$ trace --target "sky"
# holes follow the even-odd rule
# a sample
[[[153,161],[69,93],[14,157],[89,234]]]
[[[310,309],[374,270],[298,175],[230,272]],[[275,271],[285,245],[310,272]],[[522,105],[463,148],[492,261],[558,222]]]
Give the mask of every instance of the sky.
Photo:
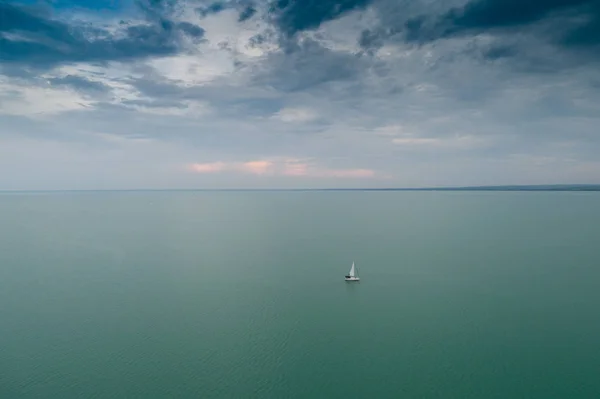
[[[335,188],[418,187],[521,184],[600,184],[600,0],[90,0],[0,0],[0,190],[250,188]]]

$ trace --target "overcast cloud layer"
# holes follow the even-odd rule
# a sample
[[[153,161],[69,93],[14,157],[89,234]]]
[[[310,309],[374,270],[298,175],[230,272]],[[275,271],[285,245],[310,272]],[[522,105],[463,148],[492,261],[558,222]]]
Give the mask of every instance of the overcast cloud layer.
[[[600,0],[289,0],[267,1],[235,0],[216,1],[188,0],[56,0],[50,1],[0,0],[0,189],[392,187],[575,183],[600,183]]]

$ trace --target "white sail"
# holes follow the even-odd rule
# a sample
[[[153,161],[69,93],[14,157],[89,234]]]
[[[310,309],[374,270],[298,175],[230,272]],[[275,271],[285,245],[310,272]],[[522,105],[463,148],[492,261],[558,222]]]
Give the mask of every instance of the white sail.
[[[355,268],[354,261],[350,270],[349,275],[351,277],[355,277]]]

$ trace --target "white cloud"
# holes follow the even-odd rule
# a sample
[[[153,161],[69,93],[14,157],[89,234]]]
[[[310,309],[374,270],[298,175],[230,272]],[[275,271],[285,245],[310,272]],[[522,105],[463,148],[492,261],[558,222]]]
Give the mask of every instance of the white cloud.
[[[474,136],[460,135],[459,136],[438,138],[428,137],[410,137],[412,136],[399,137],[392,139],[392,143],[401,146],[413,146],[434,147],[450,149],[471,149],[488,144],[489,139]]]
[[[441,139],[431,138],[417,138],[405,137],[403,138],[396,138],[392,140],[393,143],[399,145],[442,145],[445,141]]]
[[[146,106],[137,104],[133,105],[127,105],[126,107],[143,113],[164,116],[185,116],[193,118],[201,117],[209,114],[212,110],[210,106],[207,102],[186,100],[181,102],[176,106],[162,106],[158,107],[154,106]]]
[[[75,91],[70,89],[27,85],[10,83],[6,80],[2,79],[0,82],[0,114],[14,115],[30,117],[43,117],[55,115],[70,111],[85,110],[90,108],[94,102]]]
[[[178,100],[177,104],[160,106],[154,104],[155,99],[144,95],[128,82],[133,78],[141,78],[141,74],[135,72],[130,65],[118,63],[111,63],[104,67],[80,63],[60,67],[43,75],[44,79],[75,77],[94,83],[102,84],[110,91],[102,100],[108,104],[119,105],[142,113],[166,116],[187,116],[195,118],[206,115],[212,111],[209,102],[195,99]],[[193,85],[209,81],[220,75],[220,72],[214,73],[205,68],[201,73],[194,69],[201,63],[192,56],[181,56],[159,59],[154,61],[149,64],[160,66],[159,72],[166,73],[165,78],[174,80],[184,85]],[[69,90],[70,95],[74,94],[79,95],[76,91]],[[92,106],[92,102],[86,105]]]
[[[285,122],[292,123],[296,123],[307,122],[312,121],[318,118],[318,114],[311,109],[303,108],[284,108],[273,115],[273,119],[279,120]]]
[[[213,50],[203,54],[196,54],[182,55],[162,58],[150,61],[149,64],[156,69],[159,74],[184,86],[191,86],[203,84],[228,75],[234,71],[233,61],[230,55],[226,52]]]

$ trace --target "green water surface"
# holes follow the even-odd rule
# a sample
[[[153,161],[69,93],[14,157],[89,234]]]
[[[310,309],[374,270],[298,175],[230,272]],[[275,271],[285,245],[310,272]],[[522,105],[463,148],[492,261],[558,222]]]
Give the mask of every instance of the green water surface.
[[[16,193],[0,195],[0,398],[459,398],[508,398],[600,398],[600,193],[488,192],[91,192],[87,193]],[[342,279],[355,260],[362,282],[348,284]]]

